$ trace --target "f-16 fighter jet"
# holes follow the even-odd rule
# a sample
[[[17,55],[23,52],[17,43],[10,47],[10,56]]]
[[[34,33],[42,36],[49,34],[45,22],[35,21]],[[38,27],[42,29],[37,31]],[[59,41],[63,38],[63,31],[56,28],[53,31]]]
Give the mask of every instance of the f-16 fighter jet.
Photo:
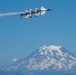
[[[47,9],[43,7],[39,8],[41,9],[35,8],[35,10],[30,9],[29,11],[25,10],[24,12],[21,12],[9,13],[0,14],[0,17],[7,16],[19,15],[17,14],[21,15],[20,16],[25,18],[25,19],[29,17],[32,18],[33,15],[36,15],[36,17],[40,15],[40,14],[43,15],[48,11],[53,11],[55,9]]]

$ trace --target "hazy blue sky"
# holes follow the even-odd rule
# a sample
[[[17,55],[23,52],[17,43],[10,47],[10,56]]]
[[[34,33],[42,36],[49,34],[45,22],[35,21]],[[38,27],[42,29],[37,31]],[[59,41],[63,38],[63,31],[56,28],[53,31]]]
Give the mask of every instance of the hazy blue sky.
[[[36,7],[41,8],[39,7],[44,6],[46,8],[54,8],[54,11],[52,12],[47,12],[44,16],[40,16],[36,18],[34,15],[32,19],[29,18],[25,20],[24,18],[20,18],[20,16],[19,15],[15,16],[4,17],[0,18],[0,66],[1,66],[13,63],[12,62],[12,59],[15,58],[14,60],[23,58],[28,56],[31,52],[44,45],[60,45],[64,47],[76,55],[76,0],[0,0],[0,13],[15,12],[23,11],[30,8],[35,9]]]

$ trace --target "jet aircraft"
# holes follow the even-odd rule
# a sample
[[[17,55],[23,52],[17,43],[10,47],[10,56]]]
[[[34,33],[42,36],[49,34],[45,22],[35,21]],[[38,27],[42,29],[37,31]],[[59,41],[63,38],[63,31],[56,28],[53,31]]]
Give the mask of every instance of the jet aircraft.
[[[20,14],[22,18],[23,15],[25,18],[25,19],[29,17],[32,18],[33,15],[36,15],[36,17],[40,15],[40,14],[43,15],[48,11],[53,11],[55,9],[46,9],[43,7],[40,8],[42,9],[35,8],[35,11],[31,9],[29,11],[25,10],[25,12]]]
[[[43,7],[39,8],[41,9],[35,8],[35,10],[30,9],[29,11],[25,10],[24,12],[21,12],[9,13],[0,14],[0,17],[7,16],[20,15],[20,16],[25,18],[25,19],[29,17],[32,18],[33,15],[36,15],[37,18],[40,14],[43,15],[48,11],[53,11],[55,9],[47,9]]]

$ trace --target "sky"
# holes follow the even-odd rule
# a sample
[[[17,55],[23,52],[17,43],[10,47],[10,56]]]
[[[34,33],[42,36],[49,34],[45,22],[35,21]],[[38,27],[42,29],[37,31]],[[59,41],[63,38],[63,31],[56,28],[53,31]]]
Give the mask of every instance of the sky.
[[[46,8],[54,8],[54,11],[50,12],[48,12],[43,16],[40,15],[40,16],[36,18],[34,15],[32,19],[29,18],[25,20],[24,18],[20,18],[20,15],[15,16],[1,17],[0,18],[0,67],[11,64],[14,62],[15,62],[20,59],[25,58],[30,55],[33,51],[44,45],[51,45],[62,46],[71,52],[75,55],[76,55],[76,0],[22,0],[0,0],[0,13],[17,12],[21,12],[27,9],[28,11],[31,7],[33,10],[38,7],[39,9],[42,5],[43,6]]]

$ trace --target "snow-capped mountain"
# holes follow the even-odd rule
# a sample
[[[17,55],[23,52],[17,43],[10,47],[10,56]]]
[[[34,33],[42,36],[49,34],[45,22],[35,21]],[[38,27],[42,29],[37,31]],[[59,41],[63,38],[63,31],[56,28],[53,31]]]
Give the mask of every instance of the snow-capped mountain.
[[[57,75],[55,74],[58,73],[62,75],[65,75],[63,74],[68,75],[69,74],[76,75],[76,71],[75,73],[76,69],[76,58],[73,54],[69,52],[64,48],[61,46],[57,46],[52,45],[48,46],[45,46],[41,47],[37,50],[34,51],[29,57],[22,59],[11,65],[7,66],[1,68],[1,71],[13,72],[17,72],[22,73],[28,75],[32,75],[27,73],[29,73],[33,72],[33,75],[42,74],[48,75],[52,74],[55,75],[53,74]]]

